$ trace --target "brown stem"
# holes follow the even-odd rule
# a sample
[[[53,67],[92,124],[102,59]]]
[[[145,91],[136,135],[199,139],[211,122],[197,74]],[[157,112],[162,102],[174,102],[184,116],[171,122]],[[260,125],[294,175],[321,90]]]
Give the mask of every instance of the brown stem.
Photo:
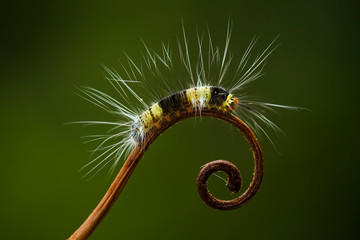
[[[208,164],[202,169],[198,177],[197,185],[199,193],[204,202],[210,206],[217,209],[233,209],[244,205],[255,195],[260,185],[263,174],[263,160],[261,148],[254,134],[248,126],[242,121],[230,113],[226,113],[220,112],[216,109],[209,109],[205,108],[201,110],[201,115],[219,118],[232,124],[242,132],[252,148],[255,163],[254,170],[254,177],[247,190],[242,195],[235,199],[226,201],[217,199],[208,192],[206,182],[209,176],[215,171],[224,171],[229,175],[228,185],[231,191],[239,191],[241,184],[241,179],[239,170],[234,166],[229,166],[227,161],[224,166],[224,161],[215,161]],[[170,115],[170,121],[163,119],[160,123],[160,127],[151,129],[147,134],[143,143],[137,145],[130,154],[123,166],[103,198],[98,205],[84,222],[73,234],[69,239],[87,239],[110,210],[118,197],[142,156],[146,150],[157,137],[169,127],[182,120],[199,115],[199,111],[194,110],[190,112],[184,110]]]

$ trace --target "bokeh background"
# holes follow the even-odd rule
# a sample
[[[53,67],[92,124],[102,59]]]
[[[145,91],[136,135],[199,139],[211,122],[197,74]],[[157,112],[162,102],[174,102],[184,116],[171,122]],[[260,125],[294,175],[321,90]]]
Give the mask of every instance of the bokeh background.
[[[350,1],[133,1],[16,1],[2,5],[0,93],[1,116],[0,233],[1,239],[66,239],[83,222],[104,195],[113,177],[108,178],[106,169],[90,181],[83,180],[77,170],[89,160],[92,146],[83,144],[81,136],[93,133],[97,129],[77,126],[64,126],[67,121],[109,119],[108,114],[74,94],[75,86],[89,85],[115,95],[115,91],[103,78],[102,64],[121,69],[120,61],[125,61],[123,50],[136,61],[141,58],[142,39],[152,48],[159,49],[161,41],[170,41],[175,48],[176,38],[180,36],[182,20],[190,41],[195,42],[196,27],[205,31],[208,25],[216,44],[223,45],[229,15],[234,23],[231,51],[240,58],[255,33],[262,36],[254,51],[259,52],[278,35],[281,45],[270,57],[265,69],[266,75],[253,84],[249,90],[276,103],[306,107],[312,111],[285,111],[269,115],[284,131],[286,135],[272,135],[277,151],[264,136],[260,137],[265,159],[265,175],[260,189],[255,198],[242,208],[231,211],[219,211],[210,208],[202,202],[196,191],[195,182],[200,166],[212,160],[227,159],[239,165],[247,187],[252,175],[253,161],[246,142],[233,128],[218,120],[204,118],[200,121],[187,120],[169,129],[148,150],[113,208],[89,239],[316,239],[352,239],[356,237],[359,210],[358,173],[359,169],[358,144],[359,102],[357,97],[359,89],[359,24],[358,5]],[[212,191],[218,197],[231,198],[222,180],[213,177],[209,180]]]

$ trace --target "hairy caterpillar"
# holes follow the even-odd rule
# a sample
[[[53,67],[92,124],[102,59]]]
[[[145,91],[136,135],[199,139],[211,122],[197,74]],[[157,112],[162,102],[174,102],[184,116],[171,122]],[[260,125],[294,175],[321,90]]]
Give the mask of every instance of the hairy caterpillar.
[[[183,110],[190,112],[193,108],[197,108],[200,112],[204,108],[215,108],[223,112],[231,111],[235,109],[239,101],[225,90],[219,87],[211,87],[196,87],[174,93],[173,94],[162,99],[157,103],[153,105],[147,110],[139,116],[138,120],[132,125],[132,136],[135,142],[141,142],[148,130],[154,127],[160,128],[160,121],[164,120],[166,121],[170,121],[170,115],[174,114],[179,116]]]
[[[106,77],[119,94],[120,101],[96,89],[89,87],[79,88],[82,97],[117,117],[115,122],[94,121],[80,121],[75,123],[108,125],[112,127],[107,134],[90,135],[85,137],[90,138],[87,142],[100,141],[100,145],[93,151],[100,153],[80,170],[89,169],[85,176],[95,175],[109,163],[113,162],[111,169],[113,170],[122,157],[126,156],[134,147],[137,143],[142,142],[150,128],[159,126],[160,121],[169,120],[171,114],[179,115],[181,111],[194,109],[198,109],[199,117],[204,108],[215,108],[223,112],[232,112],[246,123],[256,132],[263,132],[271,140],[264,127],[279,131],[280,129],[270,120],[265,115],[267,109],[272,111],[276,108],[298,109],[293,107],[256,101],[242,91],[246,85],[262,76],[262,71],[266,59],[276,47],[271,49],[276,39],[250,64],[250,53],[258,38],[252,40],[236,68],[230,70],[234,58],[229,51],[229,47],[231,32],[231,28],[229,24],[224,48],[222,52],[219,47],[214,47],[209,32],[207,36],[208,45],[205,52],[203,47],[204,35],[198,37],[197,63],[192,67],[188,42],[184,31],[183,42],[178,41],[178,59],[174,59],[173,53],[168,46],[162,44],[162,54],[150,50],[145,44],[145,53],[143,57],[143,62],[139,67],[128,57],[128,67],[123,66],[126,78],[121,77],[119,73],[104,66],[108,76]],[[149,86],[147,78],[155,79],[161,87],[156,86],[156,90],[167,89],[169,95],[163,93],[157,94],[163,97],[154,97],[147,104],[143,99],[154,86]],[[178,91],[174,92],[168,85],[178,84]],[[142,96],[133,89],[135,88],[139,91],[144,90]]]
[[[112,122],[100,121],[82,121],[76,123],[89,124],[97,124],[111,126],[107,134],[90,135],[88,141],[101,141],[94,152],[99,152],[97,156],[81,169],[90,169],[85,176],[90,174],[95,175],[103,168],[112,162],[112,171],[123,157],[128,157],[121,170],[103,199],[98,206],[84,223],[73,235],[70,239],[81,239],[90,235],[93,230],[109,210],[125,184],[137,163],[146,149],[161,132],[182,119],[204,115],[220,118],[236,126],[245,136],[253,150],[255,162],[254,177],[252,182],[246,192],[233,201],[224,201],[215,199],[206,189],[206,181],[210,174],[216,171],[225,171],[228,175],[228,187],[235,192],[239,191],[241,184],[240,173],[236,167],[223,161],[218,161],[214,164],[205,166],[198,178],[198,189],[203,200],[210,206],[220,209],[232,209],[242,206],[253,197],[261,183],[263,168],[262,152],[255,136],[251,129],[257,132],[262,132],[271,140],[264,127],[279,131],[278,127],[265,116],[267,110],[273,111],[277,108],[298,109],[293,107],[257,101],[244,92],[244,87],[248,84],[262,76],[262,72],[266,59],[275,50],[273,46],[276,39],[262,52],[252,59],[250,54],[258,38],[253,39],[238,63],[234,64],[234,58],[229,49],[232,26],[228,24],[224,49],[214,46],[210,34],[197,35],[197,51],[191,51],[183,27],[183,40],[178,42],[178,48],[176,52],[171,51],[169,45],[162,44],[161,53],[149,49],[145,44],[142,63],[137,65],[127,56],[128,64],[123,66],[123,75],[104,66],[110,84],[117,90],[120,101],[98,90],[90,87],[79,88],[82,97],[115,116],[117,120]],[[148,101],[144,101],[143,96],[149,95],[149,89],[160,90],[159,95]],[[162,87],[149,84],[149,79],[156,79]],[[169,83],[179,84],[173,89],[169,87]],[[169,93],[164,95],[163,89],[167,89]]]

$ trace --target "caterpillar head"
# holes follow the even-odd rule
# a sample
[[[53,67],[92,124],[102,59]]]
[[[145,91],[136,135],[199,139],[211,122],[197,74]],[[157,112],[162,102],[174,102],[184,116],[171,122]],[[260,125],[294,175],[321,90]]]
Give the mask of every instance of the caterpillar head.
[[[211,105],[215,105],[216,106],[224,111],[233,111],[236,107],[238,105],[238,101],[234,96],[224,89],[220,87],[212,87],[210,102]]]
[[[236,106],[237,108],[238,103],[238,99],[236,98],[231,94],[229,94],[226,101],[225,100],[225,105],[226,109],[228,106],[231,111],[235,110]]]

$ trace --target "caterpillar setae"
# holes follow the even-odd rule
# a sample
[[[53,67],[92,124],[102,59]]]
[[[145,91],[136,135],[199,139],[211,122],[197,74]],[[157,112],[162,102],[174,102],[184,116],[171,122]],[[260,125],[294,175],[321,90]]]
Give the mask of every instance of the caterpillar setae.
[[[182,40],[178,40],[178,48],[171,52],[169,44],[162,44],[160,53],[152,50],[144,44],[143,58],[141,63],[137,64],[127,55],[127,64],[122,66],[122,74],[105,66],[106,77],[119,95],[115,98],[103,92],[90,87],[81,87],[79,95],[99,107],[115,116],[116,121],[81,121],[76,123],[89,124],[99,124],[111,127],[106,134],[89,135],[89,141],[100,141],[94,152],[98,154],[81,169],[89,169],[85,176],[95,175],[103,168],[110,163],[112,172],[122,159],[127,158],[125,164],[101,202],[81,227],[72,235],[71,239],[82,239],[89,235],[109,210],[122,189],[137,163],[149,145],[162,132],[175,123],[185,118],[203,116],[210,116],[222,119],[236,126],[245,136],[253,150],[255,161],[254,179],[246,192],[233,201],[224,201],[214,198],[206,189],[206,181],[210,174],[216,171],[225,171],[228,175],[228,187],[234,192],[238,191],[241,185],[240,174],[236,167],[226,161],[217,161],[204,167],[198,178],[198,190],[203,200],[210,206],[220,209],[232,209],[243,205],[253,197],[259,187],[262,177],[263,166],[262,153],[256,137],[253,132],[258,133],[262,132],[271,140],[266,130],[271,129],[277,131],[281,130],[266,116],[266,111],[273,111],[277,108],[298,109],[294,107],[269,103],[253,99],[243,90],[247,85],[262,76],[265,61],[277,46],[274,46],[276,39],[269,44],[263,51],[254,57],[250,56],[258,37],[252,39],[243,56],[235,63],[234,56],[230,51],[230,41],[232,29],[232,24],[228,24],[224,48],[215,46],[209,32],[197,34],[196,47],[192,48],[189,43],[183,26],[183,35]],[[154,96],[149,101],[143,100],[144,96],[149,96],[149,92]],[[168,94],[163,93],[168,89]],[[154,85],[154,80],[158,85]]]

